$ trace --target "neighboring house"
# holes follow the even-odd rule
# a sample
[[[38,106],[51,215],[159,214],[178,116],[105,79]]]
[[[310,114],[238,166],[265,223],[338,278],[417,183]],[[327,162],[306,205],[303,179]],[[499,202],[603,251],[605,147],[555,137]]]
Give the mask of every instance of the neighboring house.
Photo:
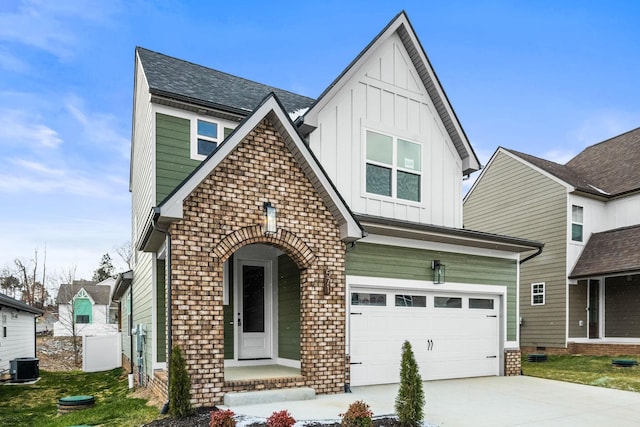
[[[116,279],[110,278],[101,282],[78,280],[74,281],[70,284],[61,284],[56,301],[58,305],[58,320],[54,325],[54,336],[77,336],[108,335],[118,331],[117,304],[111,304],[111,295]]]
[[[640,354],[640,224],[640,127],[587,148],[564,165],[503,148],[497,150],[465,198],[464,205],[464,222],[467,227],[494,233],[504,233],[545,242],[545,253],[522,266],[520,298],[521,344],[526,351],[537,351],[604,354]]]
[[[9,297],[0,293],[0,376],[10,369],[10,361],[17,358],[36,358],[36,318],[43,314],[43,310],[32,307],[22,302]]]
[[[424,379],[433,379],[520,373],[517,312],[518,273],[522,255],[538,254],[543,244],[528,240],[462,229],[462,178],[481,167],[406,15],[400,12],[325,91],[314,100],[141,48],[136,48],[131,167],[133,275],[119,277],[114,298],[120,301],[121,327],[136,336],[123,334],[123,362],[134,365],[138,381],[166,394],[166,373],[172,345],[181,347],[191,378],[193,403],[198,406],[219,404],[227,392],[307,386],[319,393],[337,393],[351,386],[398,382],[402,341],[411,340]],[[263,365],[280,368],[278,378],[266,378]],[[235,376],[238,367],[251,368],[248,378]]]

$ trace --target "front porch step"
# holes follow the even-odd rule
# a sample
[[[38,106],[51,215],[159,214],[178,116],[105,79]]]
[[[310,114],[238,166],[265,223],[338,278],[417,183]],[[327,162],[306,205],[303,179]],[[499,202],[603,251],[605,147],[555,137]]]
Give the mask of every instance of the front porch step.
[[[272,390],[268,390],[241,392],[229,392],[224,395],[224,405],[229,407],[268,403],[307,400],[315,399],[316,395],[315,390],[309,387],[300,387],[298,388],[288,388]]]

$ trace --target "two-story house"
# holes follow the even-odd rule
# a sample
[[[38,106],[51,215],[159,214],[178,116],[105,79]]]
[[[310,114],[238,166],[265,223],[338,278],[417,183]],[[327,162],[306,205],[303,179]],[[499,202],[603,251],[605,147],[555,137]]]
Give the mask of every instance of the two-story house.
[[[640,313],[637,308],[640,300],[640,170],[640,128],[588,147],[564,165],[501,147],[495,152],[464,200],[464,222],[466,227],[490,232],[516,235],[545,242],[545,253],[522,266],[520,295],[521,345],[524,351],[565,352],[587,354],[640,354]]]
[[[541,251],[543,245],[534,241],[462,229],[462,178],[480,168],[479,162],[404,11],[396,16],[316,100],[141,48],[136,49],[131,171],[132,223],[135,252],[132,279],[119,281],[117,293],[125,329],[136,336],[123,336],[123,363],[131,365],[138,381],[166,394],[167,369],[174,345],[183,351],[191,378],[193,402],[199,406],[220,403],[227,392],[308,386],[318,393],[337,393],[352,385],[391,383],[399,381],[400,349],[405,339],[411,341],[424,379],[432,379],[519,373],[518,312],[518,275],[521,262]]]
[[[56,299],[58,310],[58,320],[54,324],[53,336],[83,336],[115,334],[118,330],[117,305],[112,304],[111,295],[116,279],[110,278],[100,282],[80,280],[75,280],[67,284],[61,284]]]

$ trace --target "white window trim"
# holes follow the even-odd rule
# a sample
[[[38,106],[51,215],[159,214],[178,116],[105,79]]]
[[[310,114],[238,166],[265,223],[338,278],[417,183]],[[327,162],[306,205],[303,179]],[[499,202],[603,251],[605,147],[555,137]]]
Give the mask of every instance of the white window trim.
[[[200,118],[201,117],[195,117],[190,120],[190,155],[191,159],[200,161],[205,160],[207,156],[198,153],[198,140],[201,139],[209,141],[219,145],[222,139],[220,138],[221,132],[223,132],[224,127],[219,121]],[[198,134],[198,120],[216,125],[217,129],[217,134],[215,138],[210,137]]]
[[[584,243],[584,238],[585,234],[584,229],[585,217],[584,219],[585,212],[584,207],[579,205],[573,204],[571,205],[570,214],[570,222],[571,226],[569,231],[570,233],[570,237],[569,237],[571,242],[580,243]],[[574,240],[573,237],[573,226],[574,224],[582,226],[581,240]],[[581,208],[582,210],[582,222],[575,222],[573,219],[573,209],[574,207]]]
[[[364,143],[362,154],[363,158],[362,162],[363,166],[362,170],[363,178],[363,193],[368,197],[394,201],[416,206],[422,206],[424,202],[424,184],[423,180],[424,176],[424,144],[412,138],[402,136],[393,132],[381,130],[371,127],[363,127],[362,139]],[[369,131],[390,137],[392,138],[393,149],[392,154],[392,165],[367,159],[367,131]],[[387,196],[375,193],[371,193],[367,191],[367,178],[366,165],[370,164],[391,169],[391,196]],[[397,166],[397,151],[398,139],[418,145],[420,149],[421,170],[417,171],[404,168]],[[397,198],[397,175],[398,171],[413,174],[419,176],[419,201]]]
[[[538,306],[545,305],[546,301],[546,287],[545,282],[539,282],[535,283],[531,283],[531,305],[534,306]],[[541,302],[536,303],[534,297],[541,295],[542,295],[542,302],[540,303]],[[542,286],[541,291],[542,292],[534,292],[535,287],[540,285]]]

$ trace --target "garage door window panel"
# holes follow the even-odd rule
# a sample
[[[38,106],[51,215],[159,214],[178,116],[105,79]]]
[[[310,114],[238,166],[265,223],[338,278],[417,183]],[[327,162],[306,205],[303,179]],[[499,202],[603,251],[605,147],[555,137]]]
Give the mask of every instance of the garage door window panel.
[[[462,298],[456,297],[449,297],[435,296],[434,299],[434,307],[439,308],[455,308],[457,309],[462,308]]]
[[[365,293],[360,292],[356,293],[351,293],[351,304],[354,305],[383,306],[386,306],[386,294],[370,293]]]
[[[412,295],[395,295],[395,307],[426,307],[426,296]]]
[[[492,299],[473,298],[469,298],[469,308],[472,309],[486,309],[493,310],[494,308],[494,300]]]

